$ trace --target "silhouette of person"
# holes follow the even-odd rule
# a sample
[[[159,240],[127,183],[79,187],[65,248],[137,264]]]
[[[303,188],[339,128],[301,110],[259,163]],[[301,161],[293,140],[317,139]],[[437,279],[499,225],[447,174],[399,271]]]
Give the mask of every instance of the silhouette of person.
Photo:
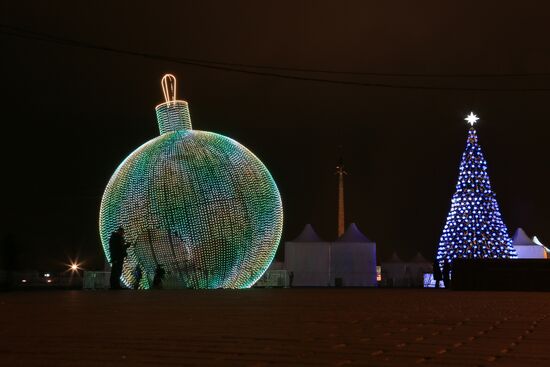
[[[293,283],[294,274],[292,270],[289,274],[289,287],[292,287]]]
[[[112,233],[109,242],[109,249],[111,257],[111,266],[110,285],[111,289],[121,289],[120,283],[120,279],[122,272],[124,260],[127,255],[127,250],[129,246],[126,243],[124,237],[124,231],[123,227],[119,227],[116,231]]]
[[[450,264],[446,258],[444,261],[442,272],[443,270],[443,280],[445,288],[449,288],[450,286],[450,276],[451,268]]]
[[[138,263],[134,271],[134,288],[135,290],[139,289],[139,287],[142,277],[142,270],[140,265]]]
[[[153,288],[156,289],[162,289],[162,282],[164,278],[165,274],[165,271],[161,264],[158,264],[156,268],[154,277],[153,282]]]
[[[442,279],[443,281],[443,276],[439,263],[436,258],[433,264],[433,278],[435,281],[435,288],[440,288],[440,283]]]

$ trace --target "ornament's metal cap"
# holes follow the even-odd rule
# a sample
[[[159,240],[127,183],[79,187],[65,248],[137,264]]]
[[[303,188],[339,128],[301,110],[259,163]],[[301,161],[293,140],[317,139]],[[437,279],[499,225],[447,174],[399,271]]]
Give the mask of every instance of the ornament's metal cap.
[[[192,128],[190,115],[187,101],[176,99],[176,78],[171,74],[166,74],[162,79],[161,83],[165,99],[165,102],[156,106],[157,121],[159,126],[160,134],[162,134],[173,131],[184,130],[191,130]]]

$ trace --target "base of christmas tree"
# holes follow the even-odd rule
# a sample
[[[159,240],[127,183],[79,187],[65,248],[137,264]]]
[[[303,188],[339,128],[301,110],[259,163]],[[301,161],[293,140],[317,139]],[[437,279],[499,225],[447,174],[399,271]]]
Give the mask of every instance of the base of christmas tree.
[[[543,259],[456,259],[453,263],[453,268],[451,288],[454,290],[484,290],[507,291],[550,291],[550,261]]]

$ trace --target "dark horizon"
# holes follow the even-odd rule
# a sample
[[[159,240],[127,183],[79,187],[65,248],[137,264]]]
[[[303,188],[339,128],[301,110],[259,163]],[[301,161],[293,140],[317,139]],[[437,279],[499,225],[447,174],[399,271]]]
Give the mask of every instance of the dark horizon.
[[[249,2],[226,3],[189,1],[165,7],[152,4],[116,3],[78,5],[70,3],[5,2],[1,6],[0,24],[111,48],[172,57],[305,69],[404,74],[437,74],[441,76],[372,76],[306,73],[313,78],[376,84],[454,88],[447,90],[371,87],[292,79],[223,70],[18,37],[1,28],[5,93],[4,142],[1,146],[4,164],[2,225],[0,235],[13,234],[28,268],[47,269],[63,265],[77,256],[95,269],[104,264],[97,226],[100,200],[106,184],[118,164],[139,145],[159,135],[153,107],[163,100],[159,79],[168,71],[178,77],[178,98],[188,100],[194,129],[218,132],[242,143],[261,159],[277,182],[283,201],[285,219],[282,243],[297,236],[307,222],[312,224],[321,237],[330,240],[337,236],[337,180],[335,170],[342,146],[346,175],[346,223],[355,222],[366,236],[376,241],[379,258],[389,257],[394,250],[405,259],[420,251],[427,259],[434,256],[448,212],[469,127],[463,118],[472,110],[481,118],[476,126],[494,191],[510,236],[518,227],[550,244],[550,195],[547,190],[550,130],[547,107],[550,91],[550,50],[545,46],[550,29],[546,19],[550,5],[526,2],[519,7],[469,1],[458,4],[425,3],[421,5],[402,2],[389,4],[350,2]],[[303,77],[303,72],[278,70],[274,73]]]

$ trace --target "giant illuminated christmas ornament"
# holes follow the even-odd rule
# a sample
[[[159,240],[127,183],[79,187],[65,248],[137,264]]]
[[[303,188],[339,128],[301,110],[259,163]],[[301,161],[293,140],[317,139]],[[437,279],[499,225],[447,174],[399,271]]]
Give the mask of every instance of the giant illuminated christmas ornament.
[[[459,170],[459,176],[456,191],[452,198],[450,211],[439,244],[437,258],[441,265],[446,258],[450,263],[456,258],[514,258],[516,254],[506,227],[501,216],[495,194],[492,190],[487,170],[487,164],[483,156],[474,125],[479,119],[471,112],[466,118],[471,127],[469,131],[466,148],[463,154]]]
[[[161,135],[139,147],[122,162],[109,181],[102,199],[100,213],[100,236],[106,256],[110,262],[109,237],[120,226],[124,227],[126,241],[130,244],[121,279],[126,286],[147,289],[151,287],[157,265],[162,265],[166,272],[165,282],[180,288],[247,288],[254,284],[263,274],[273,259],[280,240],[283,218],[281,199],[276,185],[267,169],[257,157],[238,142],[218,134],[192,129],[187,101],[176,100],[176,79],[168,74],[161,80],[166,101],[155,108]]]

